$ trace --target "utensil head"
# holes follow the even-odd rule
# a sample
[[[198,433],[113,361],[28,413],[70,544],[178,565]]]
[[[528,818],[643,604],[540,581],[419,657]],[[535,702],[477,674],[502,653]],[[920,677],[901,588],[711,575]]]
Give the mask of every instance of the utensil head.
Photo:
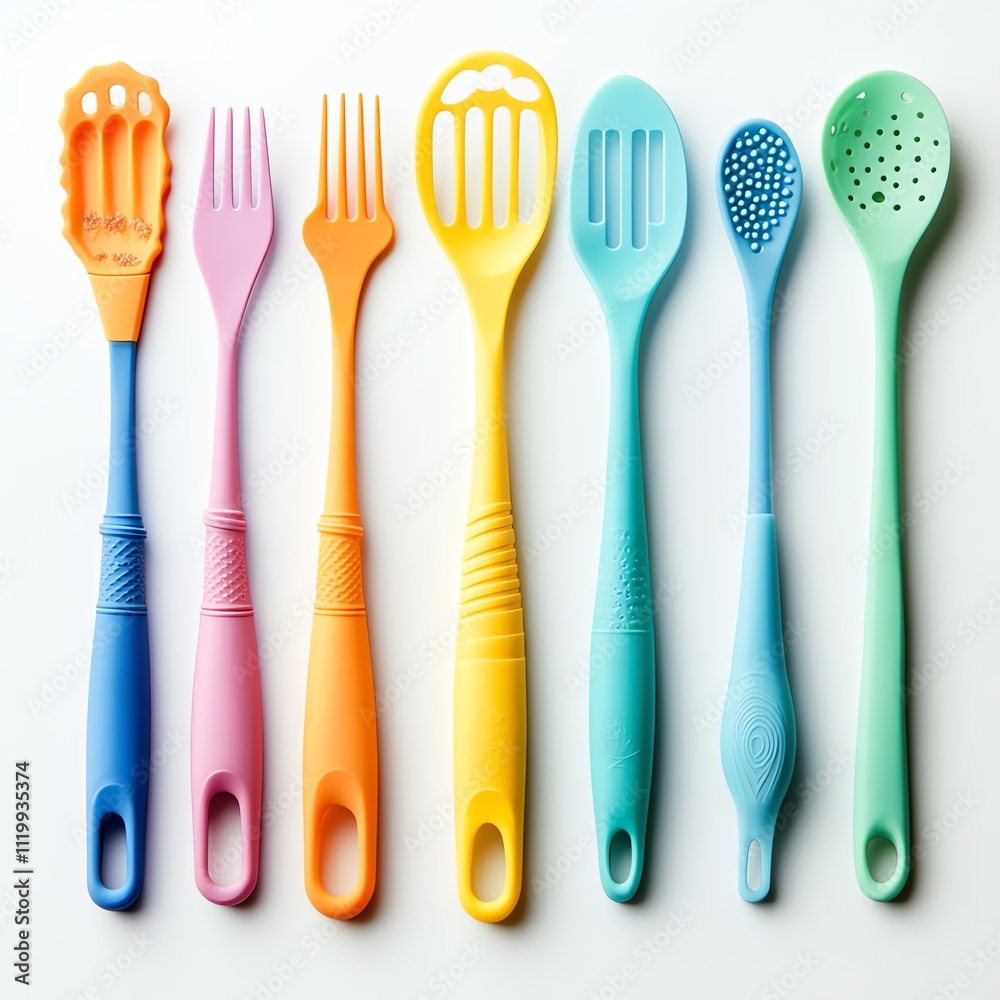
[[[230,338],[237,338],[244,311],[273,236],[273,209],[264,113],[260,110],[257,143],[259,150],[255,199],[251,162],[252,157],[251,118],[249,107],[244,111],[242,147],[240,151],[238,189],[236,184],[232,108],[226,112],[223,161],[216,170],[216,117],[214,107],[210,117],[207,142],[193,224],[193,239],[195,255],[206,284],[221,333]],[[215,191],[217,179],[219,191],[216,205]]]
[[[161,248],[161,238],[164,226],[163,201],[169,185],[170,163],[163,140],[170,112],[156,81],[120,62],[88,70],[77,84],[66,92],[64,109],[60,119],[65,141],[61,159],[61,183],[68,195],[63,207],[64,235],[91,275],[147,275]]]
[[[717,186],[721,209],[729,237],[746,279],[762,274],[769,280],[775,280],[797,217],[802,197],[802,173],[798,156],[786,133],[772,121],[751,119],[734,130],[722,145],[718,164]]]
[[[344,332],[353,336],[353,317],[365,278],[372,265],[393,241],[394,227],[384,201],[380,124],[380,105],[377,95],[374,102],[374,162],[372,176],[368,172],[365,148],[365,130],[362,96],[357,101],[356,173],[353,215],[349,211],[347,160],[346,95],[341,94],[339,104],[337,172],[334,214],[330,216],[328,202],[328,101],[324,94],[322,109],[319,176],[317,204],[303,222],[303,239],[323,274],[335,320],[338,316]],[[373,204],[369,212],[368,189],[374,188]]]
[[[421,108],[417,123],[416,178],[421,204],[432,231],[465,284],[480,277],[506,276],[512,284],[539,241],[549,218],[555,182],[557,158],[557,122],[553,98],[543,78],[529,64],[505,52],[485,51],[468,55],[451,65],[433,84]],[[483,137],[481,178],[475,179],[483,196],[479,223],[470,223],[467,176],[466,124],[470,112],[476,109],[482,112]],[[435,131],[437,125],[439,141],[448,115],[454,123],[450,178],[455,194],[455,219],[451,222],[444,221],[435,191],[435,155],[445,143],[435,150]],[[501,218],[495,211],[494,185],[495,163],[494,139],[500,116],[509,116],[510,141],[506,165],[506,209]],[[537,180],[533,190],[520,190],[522,121],[527,112],[534,113],[538,134]],[[449,163],[436,164],[442,175],[448,171]]]
[[[605,83],[588,104],[578,129],[572,167],[570,194],[571,241],[576,257],[603,302],[637,299],[648,302],[676,255],[683,239],[687,210],[687,174],[682,138],[672,112],[659,94],[643,81],[631,76],[618,76]]]
[[[944,113],[933,93],[919,80],[900,72],[886,71],[870,74],[856,81],[836,99],[826,120],[822,142],[823,161],[830,190],[846,222],[869,261],[906,261],[930,222],[941,201],[949,171],[951,147],[950,134]]]

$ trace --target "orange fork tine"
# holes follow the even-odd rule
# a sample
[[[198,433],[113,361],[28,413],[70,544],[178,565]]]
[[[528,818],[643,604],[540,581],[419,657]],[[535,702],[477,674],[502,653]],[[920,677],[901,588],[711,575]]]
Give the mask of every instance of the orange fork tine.
[[[356,181],[357,190],[356,196],[355,218],[359,219],[368,218],[367,206],[366,165],[363,107],[362,95],[358,94],[358,101],[357,172]]]
[[[374,200],[371,213],[368,210],[368,197],[369,177],[367,169],[366,146],[364,123],[363,97],[359,93],[358,100],[356,202],[353,216],[348,215],[347,149],[346,134],[346,95],[342,94],[340,100],[340,117],[338,126],[337,187],[335,213],[331,219],[371,220],[387,212],[384,195],[380,110],[379,97],[375,96],[374,117]],[[328,98],[324,94],[322,109],[320,145],[320,159],[316,210],[330,218],[328,210]]]
[[[348,216],[347,207],[347,167],[346,144],[346,95],[342,93],[340,100],[339,140],[338,163],[337,210],[336,218],[345,220]]]
[[[375,161],[374,165],[375,177],[375,194],[374,215],[387,212],[384,202],[382,167],[382,157],[380,127],[380,110],[379,99],[376,94],[375,101]]]
[[[328,143],[328,98],[324,93],[322,107],[320,153],[319,178],[318,187],[317,210],[321,210],[324,215],[328,215],[328,155],[327,151]]]

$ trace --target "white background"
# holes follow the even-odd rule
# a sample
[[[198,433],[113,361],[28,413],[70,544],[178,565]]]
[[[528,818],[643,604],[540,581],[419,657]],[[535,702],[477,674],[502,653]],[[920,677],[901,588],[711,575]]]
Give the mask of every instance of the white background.
[[[998,996],[1000,965],[975,959],[977,948],[1000,954],[997,733],[1000,590],[997,456],[1000,282],[976,277],[1000,249],[995,47],[1000,15],[989,3],[693,1],[680,5],[602,0],[532,2],[399,0],[389,21],[362,51],[343,48],[385,3],[65,2],[29,40],[11,41],[46,4],[16,0],[0,14],[0,274],[3,314],[0,342],[0,611],[4,641],[0,761],[30,758],[34,776],[34,996],[69,997],[611,997],[624,965],[636,966],[625,996],[772,997]],[[633,905],[612,904],[601,892],[592,840],[585,683],[602,504],[584,493],[604,467],[608,348],[600,327],[565,349],[597,303],[569,248],[565,187],[510,322],[507,363],[510,446],[529,652],[530,754],[524,902],[504,927],[476,924],[457,902],[451,824],[451,648],[470,467],[462,455],[473,421],[472,338],[463,300],[442,305],[452,274],[423,219],[410,173],[416,111],[433,78],[463,52],[490,46],[522,55],[547,78],[558,105],[563,170],[584,104],[604,78],[626,71],[648,79],[672,106],[686,142],[692,199],[685,247],[648,335],[641,385],[653,578],[676,592],[657,617],[660,691],[654,802],[645,884]],[[87,898],[82,840],[87,672],[98,579],[103,482],[75,506],[66,501],[107,454],[107,351],[83,269],[61,237],[59,170],[61,94],[90,66],[118,58],[158,77],[172,113],[168,141],[174,167],[164,254],[154,276],[141,339],[138,412],[148,428],[139,453],[153,667],[155,750],[145,891],[132,913],[105,913]],[[940,97],[954,133],[953,217],[928,265],[910,285],[906,332],[916,347],[903,370],[904,496],[916,522],[905,537],[910,667],[922,677],[949,641],[956,651],[910,704],[915,865],[906,897],[892,906],[869,902],[855,883],[851,842],[852,781],[871,456],[873,332],[868,276],[827,192],[818,155],[822,121],[834,96],[860,74],[885,67],[915,73]],[[301,222],[314,203],[321,93],[343,90],[381,93],[389,205],[398,239],[367,287],[358,335],[358,368],[403,349],[357,397],[366,584],[378,691],[396,698],[379,720],[381,819],[377,896],[362,919],[336,925],[313,911],[303,890],[299,775],[306,658],[327,442],[329,329],[325,291],[300,238]],[[214,398],[215,328],[191,245],[190,218],[210,105],[263,105],[268,113],[277,228],[255,315],[241,352],[242,445],[253,593],[264,662],[267,822],[257,893],[235,910],[206,903],[193,884],[187,745]],[[788,479],[776,492],[785,619],[799,637],[787,652],[800,732],[793,819],[779,835],[772,902],[752,907],[736,895],[736,821],[719,762],[717,713],[727,681],[738,593],[747,466],[748,364],[742,284],[718,214],[713,167],[724,133],[747,116],[773,117],[789,131],[804,163],[805,199],[774,345],[774,457]],[[405,521],[396,506],[450,458],[456,471]],[[10,891],[0,889],[3,996],[12,995]],[[674,913],[686,924],[656,956],[644,947]],[[546,528],[559,536],[542,555],[528,554]],[[576,500],[582,511],[560,534],[552,527]],[[413,663],[418,676],[403,694],[392,684]],[[38,375],[22,376],[36,351],[50,355]],[[919,331],[940,309],[945,321],[933,337]],[[8,787],[0,830],[13,824]]]

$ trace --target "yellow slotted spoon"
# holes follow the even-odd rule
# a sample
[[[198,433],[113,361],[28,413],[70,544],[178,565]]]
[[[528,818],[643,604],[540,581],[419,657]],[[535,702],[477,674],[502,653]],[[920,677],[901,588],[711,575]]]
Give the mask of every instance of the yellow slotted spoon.
[[[524,61],[500,52],[484,50],[457,61],[436,80],[422,106],[417,125],[417,184],[422,207],[432,230],[463,283],[475,329],[476,429],[469,514],[466,527],[456,654],[454,705],[454,782],[458,893],[463,906],[476,919],[493,922],[506,918],[517,903],[521,889],[526,750],[526,685],[522,604],[515,551],[502,390],[503,346],[507,309],[517,278],[541,238],[549,217],[556,170],[557,128],[553,97],[541,76]],[[443,222],[435,194],[433,155],[436,119],[446,113],[454,118],[455,222]],[[505,866],[503,888],[495,900],[480,899],[473,887],[473,872],[478,834],[493,825],[502,840]],[[471,109],[482,111],[483,144],[481,220],[471,225],[466,193],[466,121]],[[522,114],[531,111],[536,115],[538,134],[537,182],[530,215],[519,219],[519,185]],[[494,129],[498,111],[511,116],[505,213],[498,212],[494,203]],[[461,79],[471,80],[468,93],[451,96]]]

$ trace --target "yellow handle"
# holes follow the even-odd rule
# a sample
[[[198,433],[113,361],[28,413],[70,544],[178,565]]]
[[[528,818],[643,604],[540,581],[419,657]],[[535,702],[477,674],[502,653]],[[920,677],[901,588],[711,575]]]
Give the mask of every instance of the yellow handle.
[[[458,892],[463,906],[474,918],[492,923],[509,916],[519,898],[522,874],[526,744],[526,684],[523,621],[510,504],[506,500],[478,510],[468,522],[465,545],[456,656],[454,720],[454,765]],[[506,876],[501,894],[495,900],[481,900],[472,887],[478,830],[487,825],[495,826],[503,842]]]
[[[343,919],[358,915],[369,902],[375,886],[377,826],[377,751],[376,710],[367,621],[361,575],[361,525],[357,515],[324,516],[320,523],[321,538],[316,600],[308,669],[303,754],[303,789],[306,892],[315,908],[328,917]],[[322,884],[323,820],[329,808],[344,807],[355,817],[359,849],[359,872],[354,888],[344,895],[332,895]]]

